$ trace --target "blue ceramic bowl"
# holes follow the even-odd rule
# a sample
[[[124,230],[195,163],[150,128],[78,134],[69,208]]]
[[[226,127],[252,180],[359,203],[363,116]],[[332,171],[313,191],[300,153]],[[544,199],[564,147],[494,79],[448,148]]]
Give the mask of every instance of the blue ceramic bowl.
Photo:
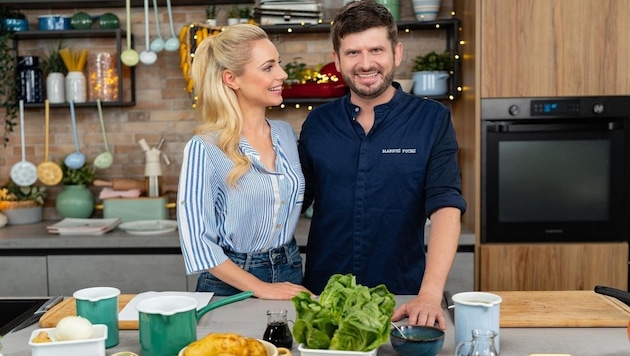
[[[395,351],[402,356],[436,356],[441,350],[444,343],[444,331],[438,328],[427,326],[400,326],[401,331],[406,337],[406,339],[402,337],[400,333],[397,329],[393,328],[390,334],[390,341]]]
[[[8,19],[3,19],[4,25],[5,28],[9,30],[16,31],[28,31],[29,29],[29,25],[27,20],[25,19],[20,19],[6,18]]]
[[[71,17],[67,16],[55,15],[46,15],[38,17],[38,30],[71,30],[71,22],[70,24]]]

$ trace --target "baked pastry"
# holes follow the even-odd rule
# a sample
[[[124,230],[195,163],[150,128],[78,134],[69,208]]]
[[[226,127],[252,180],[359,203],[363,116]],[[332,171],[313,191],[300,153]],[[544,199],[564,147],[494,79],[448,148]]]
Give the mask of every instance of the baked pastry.
[[[52,340],[49,335],[46,331],[41,331],[33,338],[32,342],[35,343],[45,343],[52,342]]]
[[[184,356],[267,356],[265,348],[258,340],[251,338],[247,338],[235,333],[212,333],[207,335],[203,338],[192,343],[185,349]]]

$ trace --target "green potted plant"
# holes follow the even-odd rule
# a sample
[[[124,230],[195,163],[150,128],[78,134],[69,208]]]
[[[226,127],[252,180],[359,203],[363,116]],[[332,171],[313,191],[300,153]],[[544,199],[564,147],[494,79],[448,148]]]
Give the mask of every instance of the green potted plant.
[[[447,51],[440,53],[433,51],[426,54],[416,56],[412,69],[413,81],[413,94],[421,96],[429,96],[442,95],[448,93],[448,80],[450,77],[450,73],[453,69],[454,61],[453,55]]]
[[[42,67],[46,80],[46,94],[50,103],[65,103],[65,76],[67,73],[67,69],[60,52],[62,46],[60,41],[57,48],[51,47],[46,55],[42,57]]]
[[[238,6],[234,6],[229,9],[227,13],[227,17],[228,25],[231,25],[239,23],[240,19],[240,10]]]
[[[35,223],[42,220],[42,214],[43,206],[47,193],[46,187],[33,185],[27,186],[19,186],[10,179],[5,185],[0,188],[0,211],[7,219],[8,224],[14,225]]]
[[[210,26],[217,26],[217,18],[216,20],[217,10],[216,5],[208,5],[205,10],[206,14],[206,23]]]
[[[0,107],[5,107],[5,116],[4,120],[5,125],[3,140],[5,147],[9,141],[9,137],[17,122],[18,109],[17,100],[19,84],[16,69],[15,52],[12,45],[15,30],[20,28],[15,21],[25,22],[25,15],[10,5],[0,5]]]
[[[62,217],[75,218],[89,218],[92,214],[94,210],[94,196],[88,185],[92,184],[96,178],[96,171],[94,166],[86,163],[81,168],[75,169],[69,168],[62,160],[60,164],[63,174],[62,182],[64,187],[59,193],[56,199],[55,204],[57,211]]]

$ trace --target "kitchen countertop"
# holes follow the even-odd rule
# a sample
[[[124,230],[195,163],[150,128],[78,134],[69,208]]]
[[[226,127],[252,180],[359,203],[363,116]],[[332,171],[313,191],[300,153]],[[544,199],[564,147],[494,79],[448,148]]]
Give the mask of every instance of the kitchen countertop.
[[[70,249],[143,248],[179,249],[180,247],[177,231],[162,234],[150,235],[132,235],[118,228],[101,235],[61,235],[48,233],[46,227],[58,221],[44,221],[36,224],[10,225],[0,229],[0,250],[48,250],[48,253],[54,253],[55,250]],[[295,232],[295,236],[299,246],[306,246],[310,221],[306,218],[301,218]],[[472,252],[475,240],[474,235],[468,228],[462,226],[462,234],[460,240],[460,247]],[[430,223],[426,228],[425,233],[428,237]]]
[[[630,346],[625,328],[501,328],[501,356],[526,356],[532,354],[569,354],[575,356],[603,355],[610,356],[630,355]],[[236,332],[245,336],[260,338],[266,326],[266,310],[274,308],[288,309],[289,320],[295,320],[295,311],[290,301],[271,301],[252,298],[224,306],[211,311],[200,320],[197,330],[198,339],[211,332]],[[6,356],[27,356],[31,355],[28,340],[30,335],[38,326],[36,324],[28,328],[5,335],[1,341],[4,346],[1,352]],[[139,354],[138,332],[134,330],[120,330],[120,345],[107,350],[107,355],[122,351],[132,351]],[[444,346],[440,355],[454,355],[454,327],[451,320],[447,318],[448,323]],[[383,356],[397,355],[388,343],[380,347],[378,355]],[[412,298],[412,296],[396,296],[399,304]],[[293,355],[299,355],[296,343],[292,348]],[[220,298],[216,296],[213,301]]]

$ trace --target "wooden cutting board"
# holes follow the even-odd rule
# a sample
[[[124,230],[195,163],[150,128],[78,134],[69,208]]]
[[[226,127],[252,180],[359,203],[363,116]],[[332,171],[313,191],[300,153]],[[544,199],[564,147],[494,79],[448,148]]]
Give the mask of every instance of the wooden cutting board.
[[[518,327],[627,327],[630,320],[630,307],[614,298],[598,294],[593,291],[500,291],[492,293],[502,296],[503,301],[500,308],[500,326],[505,328]]]
[[[52,328],[56,326],[59,320],[66,316],[72,316],[76,315],[76,303],[75,298],[69,297],[49,310],[40,318],[39,323],[40,327],[45,328]],[[124,330],[134,330],[138,329],[138,320],[119,320],[119,329]],[[121,294],[118,299],[119,307],[119,311],[123,309],[135,296],[135,294]]]

